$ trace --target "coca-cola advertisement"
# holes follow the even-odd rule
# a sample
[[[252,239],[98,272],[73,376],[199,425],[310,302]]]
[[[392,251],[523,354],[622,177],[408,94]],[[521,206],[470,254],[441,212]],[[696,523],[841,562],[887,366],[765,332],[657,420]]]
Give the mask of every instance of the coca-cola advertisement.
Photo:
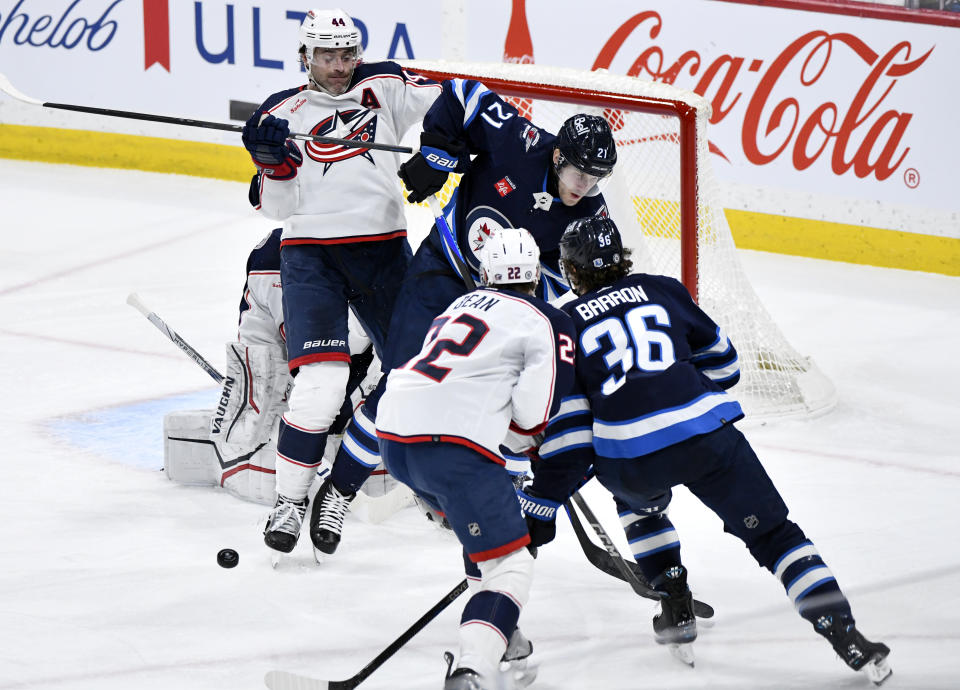
[[[710,138],[714,167],[730,204],[758,210],[757,196],[777,199],[770,209],[806,217],[960,238],[960,206],[951,192],[954,161],[960,154],[960,138],[953,136],[953,113],[960,100],[956,90],[946,86],[956,78],[960,57],[960,22],[940,24],[898,20],[905,12],[878,13],[876,18],[729,2],[681,0],[591,3],[591,12],[578,12],[573,22],[552,1],[513,2],[511,18],[497,17],[487,10],[472,14],[469,22],[496,34],[507,20],[507,46],[531,46],[538,64],[597,69],[675,84],[704,95],[712,104]],[[914,222],[891,221],[893,206],[901,206]],[[525,23],[516,19],[517,4],[525,5]],[[519,34],[526,25],[530,36]]]

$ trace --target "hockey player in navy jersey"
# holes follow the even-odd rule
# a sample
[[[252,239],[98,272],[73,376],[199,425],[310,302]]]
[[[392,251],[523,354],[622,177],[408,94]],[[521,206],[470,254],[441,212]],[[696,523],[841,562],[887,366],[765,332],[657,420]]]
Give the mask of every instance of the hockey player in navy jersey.
[[[534,500],[522,501],[527,520],[523,517],[512,480],[504,468],[499,445],[527,447],[531,436],[541,431],[572,383],[574,358],[571,318],[532,295],[539,278],[539,251],[528,231],[510,228],[494,231],[479,253],[482,288],[456,298],[434,321],[428,338],[410,362],[389,372],[389,384],[380,403],[377,422],[384,462],[393,476],[405,483],[433,507],[442,510],[464,548],[469,575],[481,577],[461,616],[458,668],[449,667],[445,690],[482,690],[515,686],[500,672],[501,661],[512,662],[502,673],[516,674],[533,648],[516,627],[519,615],[530,594],[534,557],[526,547],[550,540],[556,504]],[[529,668],[520,677],[530,682]]]
[[[567,118],[556,137],[520,116],[516,108],[475,80],[456,79],[444,82],[442,92],[425,117],[420,151],[400,167],[399,174],[411,192],[407,199],[415,203],[440,190],[451,171],[464,173],[443,214],[457,241],[452,247],[435,225],[417,251],[403,281],[391,324],[383,359],[383,372],[402,365],[419,350],[432,321],[453,299],[468,292],[454,257],[459,252],[476,282],[482,245],[489,234],[499,228],[524,227],[530,231],[539,247],[542,276],[537,293],[547,301],[567,291],[558,267],[560,234],[570,221],[587,215],[608,213],[598,183],[612,172],[618,155],[609,125],[602,117],[582,114]],[[377,401],[383,390],[383,382],[357,412],[346,431],[330,479],[341,494],[355,492],[378,461],[378,445],[374,434]],[[341,535],[317,526],[314,514],[311,519],[311,534],[316,543],[336,545]]]
[[[890,674],[885,645],[868,641],[856,628],[848,601],[813,543],[789,517],[787,507],[745,437],[732,423],[744,417],[738,402],[725,392],[739,381],[738,354],[724,333],[693,301],[680,281],[661,275],[630,274],[632,265],[615,224],[609,218],[586,218],[569,225],[560,241],[561,265],[578,299],[562,306],[573,319],[577,333],[577,391],[563,401],[560,412],[548,426],[531,490],[535,494],[561,503],[570,495],[592,464],[597,478],[614,496],[626,537],[646,578],[662,595],[661,613],[652,621],[656,638],[690,662],[697,631],[678,535],[666,513],[673,487],[682,484],[723,520],[725,530],[743,541],[754,558],[778,578],[801,616],[811,623],[853,670],[863,670],[878,685]]]
[[[380,356],[400,283],[411,255],[406,235],[403,201],[395,174],[400,162],[395,152],[308,142],[301,146],[286,137],[293,131],[396,145],[410,127],[419,123],[441,87],[390,62],[361,63],[361,32],[343,10],[310,10],[299,28],[299,57],[309,80],[305,86],[276,94],[267,99],[244,126],[243,142],[260,171],[250,197],[264,216],[283,221],[281,266],[288,366],[296,381],[280,427],[276,462],[278,499],[264,532],[264,542],[277,553],[291,552],[297,542],[308,502],[308,489],[321,461],[329,429],[342,405],[349,369],[347,314],[348,302]],[[326,481],[315,498],[316,522],[338,534],[352,493],[340,493]],[[314,540],[320,551],[331,551],[337,544]]]

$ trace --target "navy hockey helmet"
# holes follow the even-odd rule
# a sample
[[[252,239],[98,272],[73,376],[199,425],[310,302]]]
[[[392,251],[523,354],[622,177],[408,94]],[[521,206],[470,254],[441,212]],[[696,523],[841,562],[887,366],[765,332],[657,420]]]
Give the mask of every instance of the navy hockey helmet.
[[[555,146],[560,152],[560,158],[557,162],[558,171],[565,163],[569,163],[584,173],[601,178],[605,177],[611,173],[617,160],[616,144],[610,126],[602,116],[578,114],[567,119],[563,124],[556,138]]]
[[[591,216],[575,220],[568,224],[559,242],[561,269],[564,261],[568,261],[577,269],[597,270],[620,264],[624,256],[621,234],[612,219],[602,216]]]

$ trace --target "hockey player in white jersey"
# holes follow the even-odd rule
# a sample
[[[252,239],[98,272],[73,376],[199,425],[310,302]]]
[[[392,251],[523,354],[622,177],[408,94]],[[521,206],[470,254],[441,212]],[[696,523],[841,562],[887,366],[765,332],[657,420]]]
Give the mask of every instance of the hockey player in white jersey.
[[[377,430],[384,462],[393,476],[411,487],[424,501],[443,512],[463,546],[470,577],[479,568],[479,585],[465,606],[460,625],[460,654],[455,670],[451,660],[444,688],[454,690],[501,688],[523,666],[533,647],[517,629],[519,615],[530,594],[534,557],[527,548],[551,540],[557,504],[520,495],[524,511],[518,506],[516,490],[497,448],[503,443],[516,450],[534,445],[530,438],[541,432],[573,382],[574,355],[571,318],[532,295],[539,280],[539,250],[529,231],[511,228],[495,231],[479,251],[483,287],[458,298],[434,321],[420,352],[404,365],[391,371],[378,409]]]
[[[299,29],[299,55],[308,77],[307,85],[270,96],[244,126],[243,142],[260,171],[256,193],[257,208],[267,217],[283,221],[281,272],[289,370],[297,379],[280,425],[277,455],[277,504],[264,532],[264,543],[278,553],[290,552],[297,542],[308,501],[308,489],[321,461],[329,429],[340,409],[349,372],[347,313],[348,302],[380,355],[397,293],[411,254],[407,241],[402,198],[396,172],[400,163],[396,152],[308,142],[301,146],[287,138],[291,130],[345,139],[396,145],[409,128],[419,122],[440,91],[440,86],[391,62],[362,63],[360,31],[343,10],[310,10]],[[316,498],[319,526],[329,525],[338,538],[346,508],[355,494],[343,495],[326,481]],[[317,539],[321,551],[332,552],[336,544]]]
[[[217,485],[239,498],[274,505],[276,501],[275,476],[276,446],[279,418],[287,409],[287,400],[292,381],[288,372],[280,274],[280,228],[267,234],[249,254],[246,265],[246,278],[240,303],[237,338],[226,344],[226,368],[223,386],[215,409],[168,412],[164,419],[164,468],[169,479],[187,485]],[[375,385],[379,377],[379,364],[373,355],[370,341],[351,312],[348,316],[351,360],[347,397],[332,427],[332,439],[342,432],[363,394]],[[337,448],[331,439],[326,453],[330,463]]]

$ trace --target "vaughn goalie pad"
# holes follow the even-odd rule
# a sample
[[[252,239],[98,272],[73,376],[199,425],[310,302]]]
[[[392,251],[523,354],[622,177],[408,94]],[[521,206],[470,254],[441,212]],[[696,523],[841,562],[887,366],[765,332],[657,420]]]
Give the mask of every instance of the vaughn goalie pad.
[[[164,469],[169,479],[181,484],[199,486],[219,486],[238,498],[272,506],[276,500],[275,477],[276,447],[275,434],[271,434],[268,439],[236,455],[226,457],[219,446],[210,439],[209,429],[214,412],[210,410],[191,410],[167,413],[164,418]]]
[[[216,443],[223,456],[232,457],[242,454],[269,440],[278,418],[286,409],[288,388],[292,381],[284,352],[280,347],[271,345],[250,345],[235,342],[226,344],[227,369],[219,403],[210,420],[209,438]]]

